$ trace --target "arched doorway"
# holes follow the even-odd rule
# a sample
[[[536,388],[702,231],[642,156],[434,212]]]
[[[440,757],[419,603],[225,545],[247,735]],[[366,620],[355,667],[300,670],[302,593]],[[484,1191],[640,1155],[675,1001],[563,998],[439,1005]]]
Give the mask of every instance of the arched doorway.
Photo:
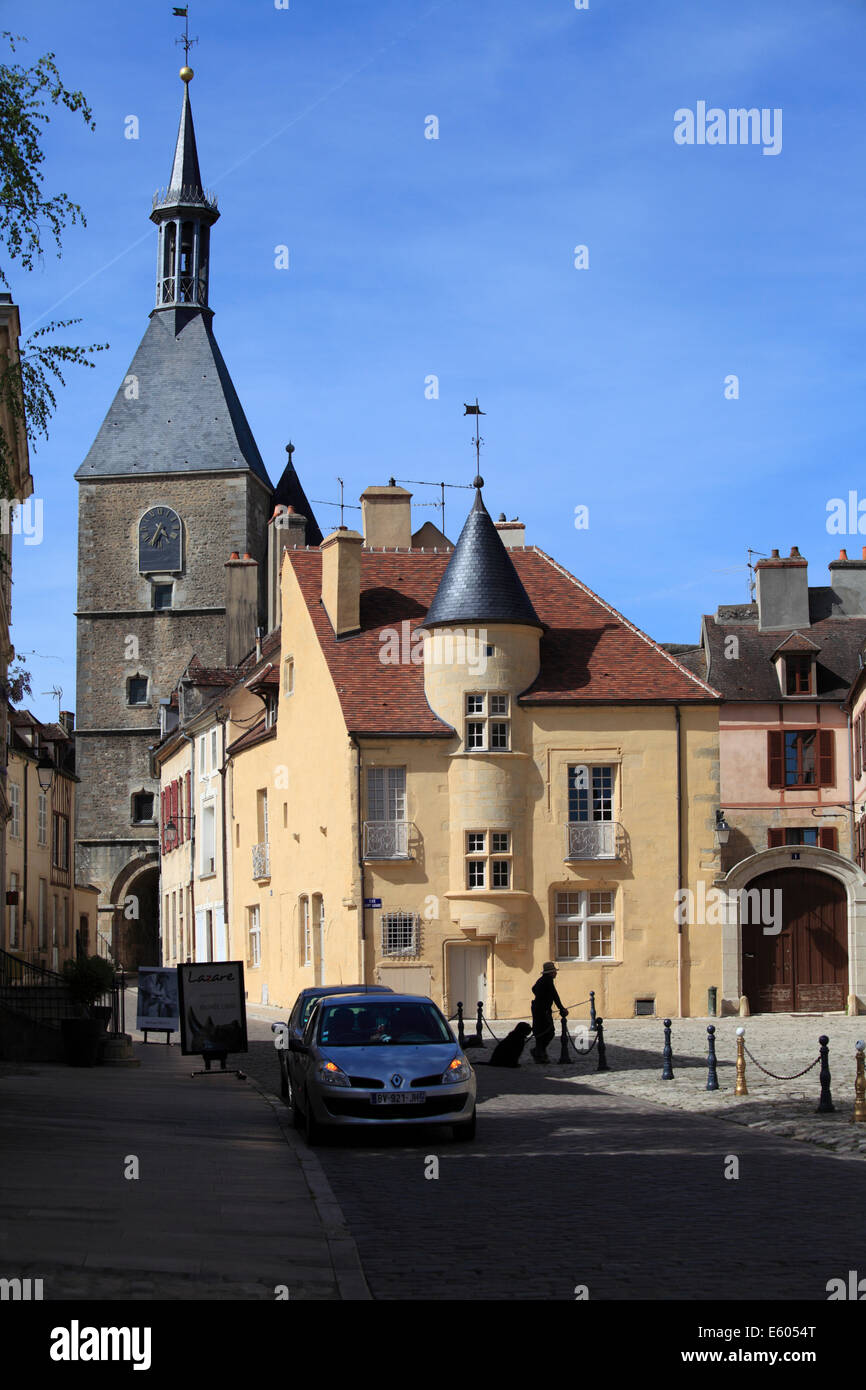
[[[742,988],[753,1012],[822,1012],[845,1010],[848,992],[848,931],[847,892],[840,880],[815,868],[775,868],[747,882],[750,905],[758,903],[752,895],[756,889],[765,905],[780,905],[781,931],[766,931],[771,922],[770,913],[745,910],[745,900],[741,897]]]
[[[113,928],[112,954],[115,961],[123,965],[124,971],[135,972],[141,965],[159,965],[159,868],[156,864],[144,867],[131,875],[128,869],[117,879],[113,899],[116,904]]]

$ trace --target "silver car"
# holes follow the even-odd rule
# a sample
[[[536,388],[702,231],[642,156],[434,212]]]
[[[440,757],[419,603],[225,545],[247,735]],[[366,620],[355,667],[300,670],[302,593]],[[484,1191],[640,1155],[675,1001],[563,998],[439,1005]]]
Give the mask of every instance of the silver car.
[[[295,1082],[292,1095],[294,1120],[311,1145],[320,1140],[324,1127],[373,1126],[383,1124],[450,1125],[455,1138],[470,1140],[476,1135],[476,1077],[438,1006],[427,996],[390,994],[359,994],[318,1000],[300,1040],[289,1038]]]

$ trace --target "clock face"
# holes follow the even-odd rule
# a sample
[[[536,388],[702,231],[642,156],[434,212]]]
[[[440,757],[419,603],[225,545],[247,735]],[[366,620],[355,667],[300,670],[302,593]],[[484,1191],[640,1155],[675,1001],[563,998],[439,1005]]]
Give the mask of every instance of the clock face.
[[[139,569],[141,573],[179,571],[182,566],[182,526],[179,516],[172,510],[162,505],[147,511],[139,522]]]

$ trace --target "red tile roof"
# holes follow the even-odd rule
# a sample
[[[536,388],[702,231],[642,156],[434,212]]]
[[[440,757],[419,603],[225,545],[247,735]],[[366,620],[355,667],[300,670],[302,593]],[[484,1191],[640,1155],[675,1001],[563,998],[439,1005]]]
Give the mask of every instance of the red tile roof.
[[[382,664],[380,632],[408,621],[410,634],[422,625],[450,555],[416,551],[383,552],[361,551],[360,631],[337,640],[321,601],[321,551],[287,550],[333,679],[349,732],[371,735],[453,736],[453,730],[432,711],[424,695],[423,664]],[[508,551],[538,615],[546,627],[541,644],[541,668],[537,679],[521,699],[520,704],[549,704],[639,702],[715,702],[718,694],[543,552],[531,546]]]

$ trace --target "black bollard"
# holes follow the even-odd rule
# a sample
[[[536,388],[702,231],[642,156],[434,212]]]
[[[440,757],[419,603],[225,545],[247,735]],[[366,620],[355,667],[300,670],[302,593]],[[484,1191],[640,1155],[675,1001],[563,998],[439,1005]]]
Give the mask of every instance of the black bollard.
[[[476,1029],[474,1035],[464,1039],[462,1045],[464,1048],[484,1048],[485,1044],[482,1036],[483,1018],[483,1006],[480,1001],[477,1005],[477,1016]]]
[[[667,1017],[664,1021],[664,1034],[665,1032],[663,1055],[663,1070],[661,1080],[667,1080],[675,1079],[672,1064],[671,1029],[671,1020]]]
[[[836,1111],[832,1101],[830,1088],[831,1076],[829,1068],[829,1039],[827,1035],[821,1035],[819,1040],[821,1064],[820,1069],[820,1078],[821,1090],[819,1104],[815,1113],[830,1113]]]
[[[712,1024],[707,1027],[708,1039],[708,1077],[706,1089],[709,1091],[714,1091],[719,1089],[719,1084],[717,1074],[717,1061],[715,1047],[715,1028]]]
[[[458,1034],[458,1042],[461,1049],[465,1047],[465,1038],[463,1014],[463,1003],[458,1001],[457,1008]]]
[[[599,1016],[596,1021],[597,1045],[598,1057],[597,1072],[605,1072],[610,1070],[606,1057],[606,1049],[604,1040],[603,1019]]]
[[[561,1048],[559,1060],[559,1064],[568,1064],[570,1060],[569,1051],[569,1036],[565,1017],[561,1018]]]
[[[590,1009],[589,1026],[591,1030],[595,1030],[596,1024],[595,992],[591,990],[590,995]]]

